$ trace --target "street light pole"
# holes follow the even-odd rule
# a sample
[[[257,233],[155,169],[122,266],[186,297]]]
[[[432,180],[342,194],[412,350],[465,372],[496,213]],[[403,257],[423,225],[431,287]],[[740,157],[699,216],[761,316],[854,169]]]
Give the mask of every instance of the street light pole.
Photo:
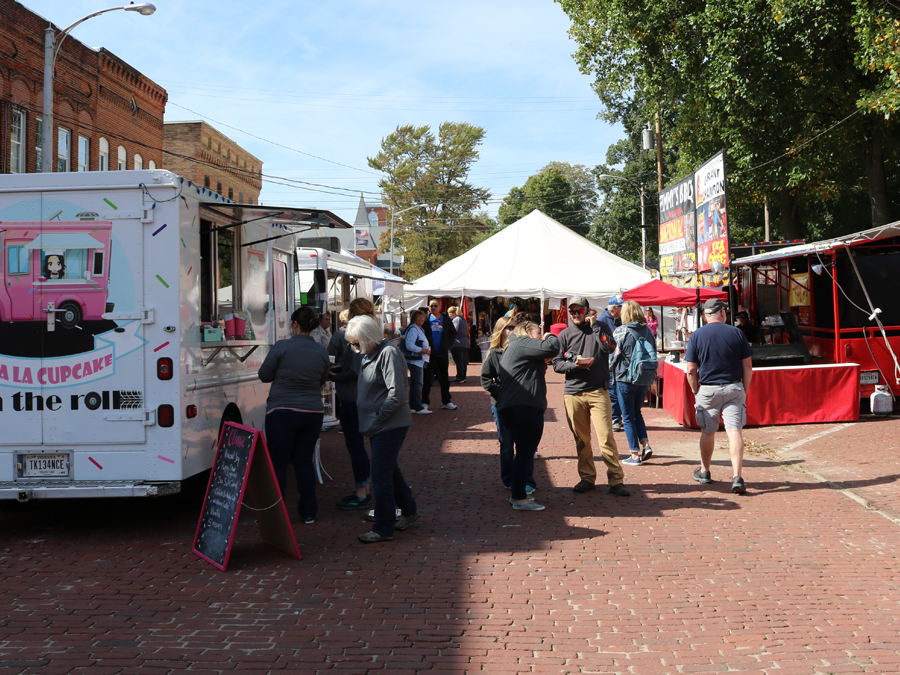
[[[53,93],[54,67],[62,42],[74,28],[83,22],[98,15],[117,10],[134,11],[146,16],[153,14],[157,10],[152,3],[133,4],[108,8],[86,15],[61,32],[57,40],[56,29],[51,25],[45,30],[43,104],[42,117],[41,172],[52,172],[52,160],[54,127],[53,122]]]
[[[607,174],[600,174],[598,178],[624,181],[630,184],[639,191],[641,203],[641,228],[642,250],[642,267],[646,270],[646,237],[645,214],[645,191],[643,185],[635,182],[623,176]]]
[[[391,214],[390,244],[390,260],[389,265],[390,273],[393,274],[394,270],[394,222],[395,216],[416,208],[420,208],[424,205],[417,204],[397,212],[392,209]]]

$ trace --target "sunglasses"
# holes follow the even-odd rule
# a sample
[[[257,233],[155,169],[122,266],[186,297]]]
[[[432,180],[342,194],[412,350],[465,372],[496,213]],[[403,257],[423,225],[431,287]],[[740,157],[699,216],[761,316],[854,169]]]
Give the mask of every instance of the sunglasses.
[[[581,315],[585,313],[587,311],[584,309],[575,309],[571,308],[568,310],[570,314],[577,315]]]
[[[439,306],[441,305],[434,304],[433,305],[429,305],[429,307],[433,309],[441,307]]]

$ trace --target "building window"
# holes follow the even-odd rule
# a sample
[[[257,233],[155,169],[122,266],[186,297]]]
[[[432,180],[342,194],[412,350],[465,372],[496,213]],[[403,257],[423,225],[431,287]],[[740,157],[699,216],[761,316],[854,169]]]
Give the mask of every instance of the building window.
[[[205,175],[204,178],[204,187],[209,188],[210,186],[210,179],[208,175]]]
[[[242,192],[239,192],[239,197],[238,199],[239,203],[244,203],[244,199],[243,194]]]
[[[151,170],[153,170],[157,168],[154,160],[149,160],[148,167]]]
[[[229,187],[228,190],[228,198],[231,200],[233,200],[233,189]]]
[[[57,168],[57,172],[68,172],[70,169],[70,131],[61,127],[58,130]]]
[[[87,137],[79,135],[78,140],[78,164],[77,171],[82,172],[90,171],[89,164],[89,151],[90,141]]]
[[[217,182],[217,187],[216,189],[217,193],[221,195],[222,193],[222,186],[221,182]]]
[[[10,156],[9,169],[10,173],[21,173],[25,172],[25,151],[26,145],[25,141],[26,121],[25,111],[16,109],[12,109],[11,113],[9,139]]]
[[[109,156],[109,141],[102,137],[99,140],[98,167],[98,171],[110,171]]]
[[[41,172],[42,158],[43,132],[42,117],[36,117],[35,124],[35,149],[36,165],[35,172]]]
[[[254,203],[254,199],[253,197],[249,197],[248,200],[248,204],[253,205]]]
[[[133,161],[134,166],[134,170],[143,170],[143,159],[139,154],[135,154]]]
[[[118,146],[117,155],[117,170],[126,170],[126,166],[127,154],[125,148],[122,146]]]

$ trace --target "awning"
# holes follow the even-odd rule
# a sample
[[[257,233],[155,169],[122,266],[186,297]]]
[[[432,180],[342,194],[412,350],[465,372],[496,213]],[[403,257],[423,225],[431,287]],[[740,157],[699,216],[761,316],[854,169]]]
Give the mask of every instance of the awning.
[[[658,279],[654,279],[622,293],[625,300],[634,301],[643,306],[662,306],[689,307],[697,305],[697,289],[678,288]],[[713,298],[727,300],[727,293],[721,290],[706,288],[700,288],[700,303]]]
[[[88,234],[84,233],[67,232],[65,233],[43,233],[39,235],[31,242],[25,246],[26,249],[55,250],[63,251],[69,249],[105,249],[105,245]]]
[[[783,248],[770,252],[733,260],[730,265],[738,266],[778,260],[798,256],[815,254],[828,254],[844,248],[857,246],[881,239],[900,236],[900,221],[886,225],[828,240],[826,240]]]

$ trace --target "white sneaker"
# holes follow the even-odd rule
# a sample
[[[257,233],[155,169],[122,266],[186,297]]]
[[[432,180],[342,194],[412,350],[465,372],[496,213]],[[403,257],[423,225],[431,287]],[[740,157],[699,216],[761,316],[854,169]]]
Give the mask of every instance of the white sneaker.
[[[457,406],[451,402],[446,404],[442,405],[442,409],[451,410],[456,410]]]
[[[424,408],[420,410],[415,412],[415,414],[420,415],[426,415],[434,413],[432,412],[434,411],[427,409],[429,408]]]

